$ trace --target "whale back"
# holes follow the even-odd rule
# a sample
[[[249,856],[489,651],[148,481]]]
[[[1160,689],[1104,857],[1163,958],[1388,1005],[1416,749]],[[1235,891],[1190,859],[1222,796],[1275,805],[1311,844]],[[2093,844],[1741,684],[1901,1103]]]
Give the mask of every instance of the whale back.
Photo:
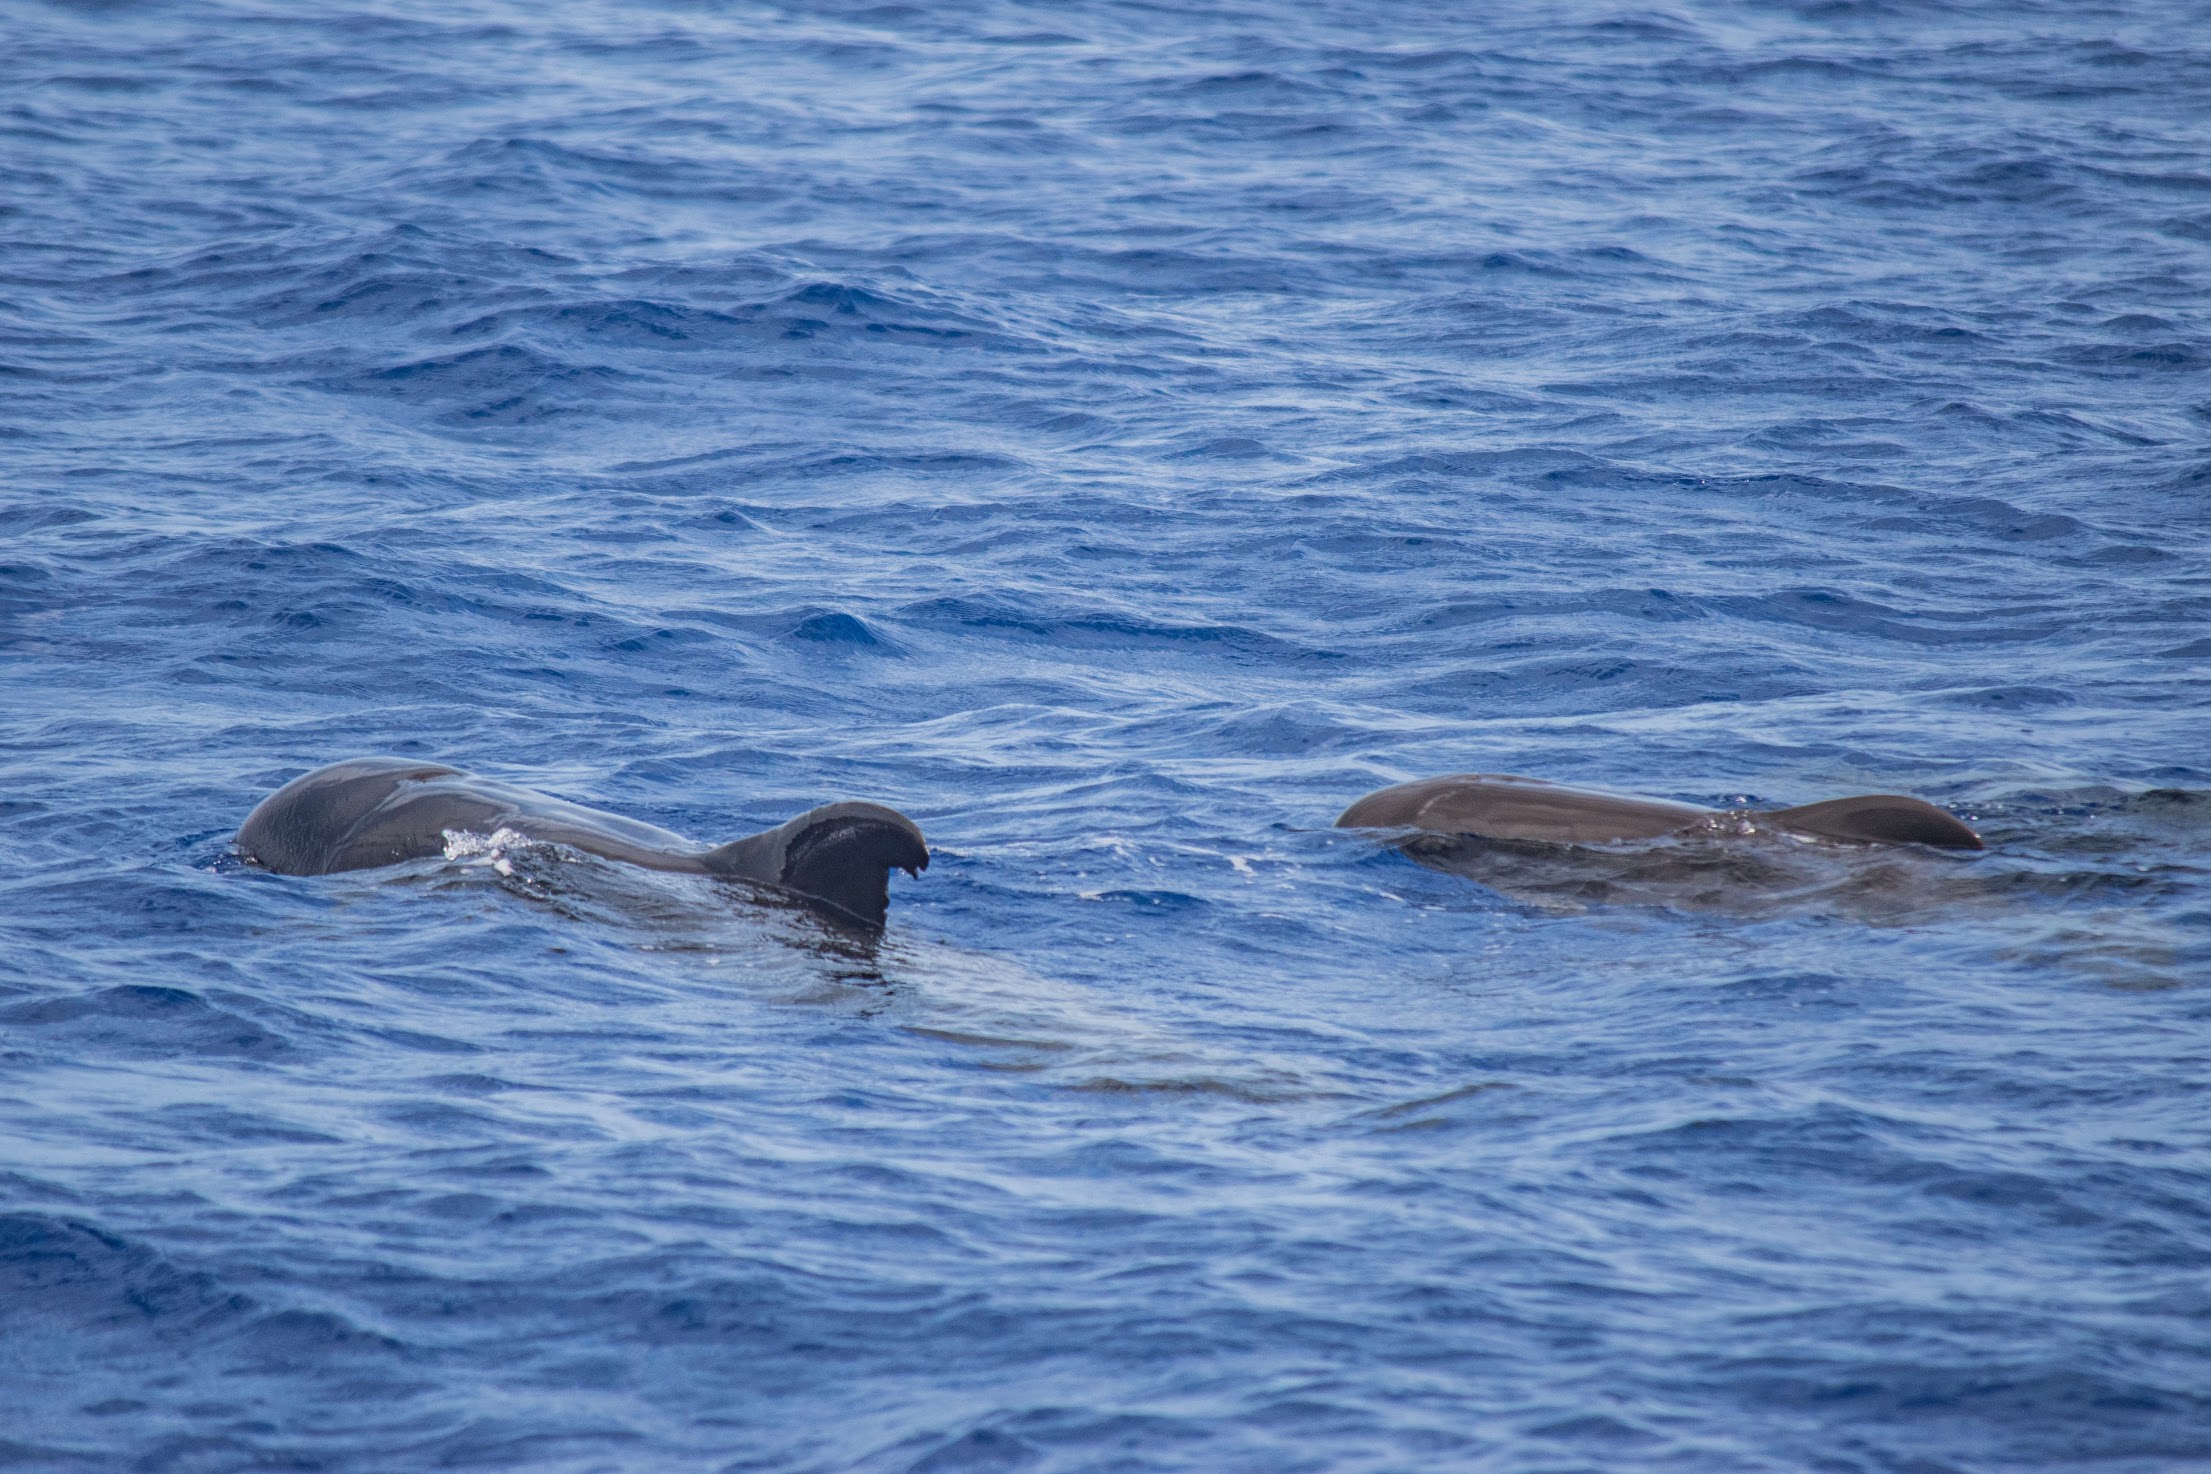
[[[334,764],[291,781],[255,808],[237,834],[238,850],[265,869],[288,875],[319,875],[431,858],[445,853],[452,830],[489,835],[504,830],[645,868],[753,881],[791,893],[836,920],[880,930],[887,916],[889,870],[918,874],[930,861],[919,827],[893,809],[863,801],[834,803],[813,809],[773,829],[708,850],[668,830],[439,764],[392,758],[365,758]]]
[[[490,835],[502,829],[650,868],[698,873],[702,868],[695,846],[672,832],[439,764],[388,758],[366,758],[333,764],[285,785],[251,813],[237,836],[238,848],[264,868],[284,874],[318,875],[370,868],[442,855],[452,831]]]
[[[1558,843],[1600,843],[1650,838],[1708,828],[1727,816],[1718,811],[1668,800],[1624,796],[1510,775],[1458,774],[1395,785],[1361,797],[1336,820],[1337,827],[1406,828],[1494,840]],[[1863,844],[1920,844],[1949,849],[1981,849],[1981,838],[1958,818],[1925,801],[1901,795],[1876,794],[1842,798],[1778,810],[1737,815],[1751,826],[1809,837]]]
[[[1337,819],[1336,827],[1408,828],[1491,839],[1567,843],[1598,843],[1660,837],[1716,819],[1716,811],[1674,801],[1624,796],[1516,776],[1469,773],[1415,781],[1380,790],[1358,800]]]

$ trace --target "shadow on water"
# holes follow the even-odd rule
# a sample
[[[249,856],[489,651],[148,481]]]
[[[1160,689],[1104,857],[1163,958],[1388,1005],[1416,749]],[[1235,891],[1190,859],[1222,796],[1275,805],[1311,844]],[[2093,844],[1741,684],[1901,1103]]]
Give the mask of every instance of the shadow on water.
[[[714,954],[774,946],[831,966],[840,976],[880,980],[877,958],[882,934],[795,893],[741,879],[660,872],[608,860],[562,845],[502,830],[492,836],[449,832],[445,857],[396,872],[435,890],[476,888],[488,880],[502,890],[583,925],[690,935],[696,950]],[[662,944],[656,950],[680,950],[680,944]]]
[[[1091,1092],[1280,1101],[1335,1093],[1290,1062],[1212,1047],[1103,999],[1094,989],[1048,977],[1006,956],[978,952],[904,932],[894,918],[888,933],[859,931],[768,886],[646,870],[510,833],[495,836],[456,836],[446,858],[349,876],[350,883],[418,888],[464,901],[494,890],[545,910],[648,963],[664,980],[686,988],[728,989],[760,1002],[835,1012],[950,1047],[973,1066]]]
[[[1973,899],[2013,924],[1997,955],[2028,967],[2060,967],[2126,990],[2155,991],[2201,981],[2211,960],[2211,914],[2202,907],[2203,884],[2211,877],[2211,791],[2167,787],[2129,793],[2100,785],[2005,793],[1985,804],[1983,828],[1996,860]]]

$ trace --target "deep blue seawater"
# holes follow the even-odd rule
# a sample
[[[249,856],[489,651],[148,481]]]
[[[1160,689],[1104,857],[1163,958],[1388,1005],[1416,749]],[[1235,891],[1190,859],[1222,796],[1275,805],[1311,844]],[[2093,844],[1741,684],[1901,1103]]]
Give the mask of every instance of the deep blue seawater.
[[[2211,21],[2201,3],[998,3],[3,3],[0,95],[0,1465],[31,1470],[1033,1471],[2163,1471],[2211,1465]],[[523,845],[317,880],[253,872],[228,839],[258,798],[312,765],[374,752],[430,755],[719,841],[840,796],[901,806],[938,847],[875,949],[721,889]],[[1381,783],[1459,769],[1517,772],[1727,805],[1909,791],[1973,818],[1986,855],[1836,853],[1779,890],[1661,847],[1467,879],[1424,869],[1331,819]]]

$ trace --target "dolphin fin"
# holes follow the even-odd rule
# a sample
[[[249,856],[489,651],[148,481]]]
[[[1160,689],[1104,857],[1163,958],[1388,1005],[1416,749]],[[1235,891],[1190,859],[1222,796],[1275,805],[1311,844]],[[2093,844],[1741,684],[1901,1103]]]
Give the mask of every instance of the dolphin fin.
[[[811,809],[775,829],[726,844],[699,857],[710,873],[755,881],[793,892],[822,911],[870,930],[881,930],[887,917],[889,871],[900,868],[916,876],[931,860],[920,829],[897,811],[865,802],[842,802]]]
[[[1942,848],[1979,850],[1985,847],[1979,835],[1950,813],[1919,799],[1897,795],[1869,795],[1836,799],[1753,815],[1753,819],[1793,832],[1823,838],[1864,843],[1917,843]]]

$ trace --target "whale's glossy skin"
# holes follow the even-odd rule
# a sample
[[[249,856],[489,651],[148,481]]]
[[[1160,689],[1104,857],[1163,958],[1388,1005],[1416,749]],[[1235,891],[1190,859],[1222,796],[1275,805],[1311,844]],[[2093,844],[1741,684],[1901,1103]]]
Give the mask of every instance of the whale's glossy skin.
[[[1720,835],[1763,831],[1856,844],[1920,844],[1949,849],[1981,850],[1981,837],[1954,816],[1922,800],[1898,795],[1870,795],[1832,800],[1775,811],[1722,811],[1670,800],[1625,796],[1517,776],[1468,773],[1407,782],[1370,793],[1350,806],[1336,821],[1338,827],[1405,829],[1494,840],[1558,843],[1609,843],[1683,834]]]
[[[265,869],[288,875],[318,875],[398,863],[445,854],[449,833],[491,834],[504,830],[650,869],[743,879],[788,891],[846,921],[879,930],[887,916],[887,877],[893,867],[917,875],[930,861],[919,827],[892,809],[865,802],[837,802],[807,811],[782,826],[717,847],[700,846],[670,831],[437,763],[376,756],[333,764],[288,782],[252,810],[235,838],[239,852]]]

